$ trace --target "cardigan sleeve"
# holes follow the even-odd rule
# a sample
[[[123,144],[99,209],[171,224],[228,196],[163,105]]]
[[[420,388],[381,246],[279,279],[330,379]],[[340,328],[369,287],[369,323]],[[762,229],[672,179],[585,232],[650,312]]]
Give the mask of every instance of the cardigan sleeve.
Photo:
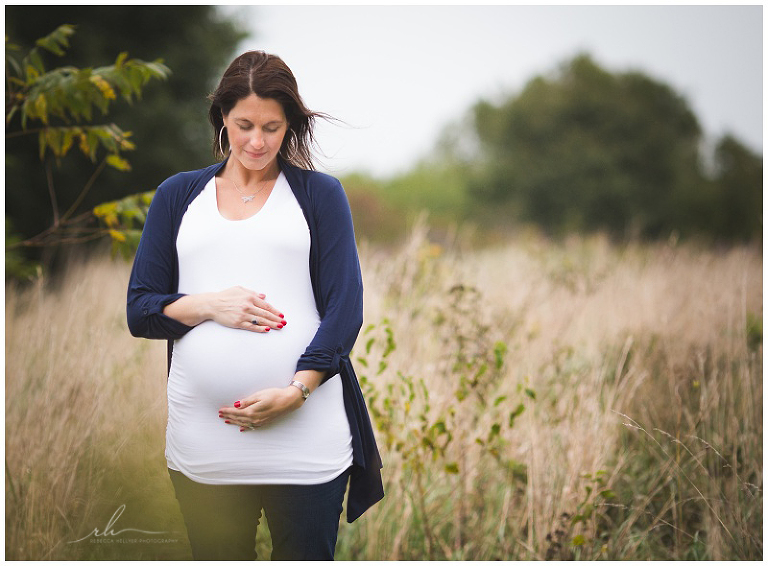
[[[363,285],[350,208],[346,195],[339,181],[330,177],[324,177],[332,182],[322,184],[322,191],[318,190],[313,196],[313,211],[315,230],[312,235],[315,251],[310,267],[315,287],[314,291],[321,323],[313,339],[297,363],[297,371],[310,369],[326,372],[326,379],[340,372],[341,359],[349,356],[363,322]]]
[[[175,242],[175,230],[166,188],[162,185],[156,192],[149,209],[140,241],[134,261],[129,283],[127,299],[127,319],[130,332],[137,337],[174,340],[181,337],[192,328],[164,314],[162,308],[185,295],[177,292],[178,281]]]

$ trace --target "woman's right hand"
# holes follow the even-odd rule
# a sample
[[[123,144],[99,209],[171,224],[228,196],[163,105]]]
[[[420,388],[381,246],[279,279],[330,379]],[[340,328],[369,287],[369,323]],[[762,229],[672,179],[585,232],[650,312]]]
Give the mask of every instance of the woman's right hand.
[[[211,320],[228,327],[258,332],[267,332],[271,329],[282,329],[286,324],[283,314],[277,309],[267,302],[264,294],[255,292],[240,286],[236,286],[217,293],[213,293],[210,304],[211,314]]]
[[[186,295],[164,307],[163,313],[189,326],[195,326],[207,320],[212,320],[224,326],[256,332],[267,332],[271,329],[282,329],[287,323],[282,313],[266,301],[265,295],[242,287],[237,286],[218,292]]]

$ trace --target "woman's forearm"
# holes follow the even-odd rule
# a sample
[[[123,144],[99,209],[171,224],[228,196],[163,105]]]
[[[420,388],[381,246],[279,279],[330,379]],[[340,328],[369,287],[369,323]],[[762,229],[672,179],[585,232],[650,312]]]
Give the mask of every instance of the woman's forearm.
[[[265,295],[239,286],[216,292],[185,295],[164,307],[163,314],[188,326],[196,326],[207,320],[212,320],[224,326],[258,332],[265,332],[270,330],[283,328],[287,323],[283,314],[265,300]]]
[[[199,294],[186,295],[171,303],[165,306],[162,313],[188,326],[196,326],[207,320],[213,319],[213,311],[212,307],[213,297],[213,293],[203,293]]]
[[[303,384],[309,389],[310,393],[319,387],[322,382],[326,372],[322,372],[315,370],[301,370],[296,372],[293,379]]]

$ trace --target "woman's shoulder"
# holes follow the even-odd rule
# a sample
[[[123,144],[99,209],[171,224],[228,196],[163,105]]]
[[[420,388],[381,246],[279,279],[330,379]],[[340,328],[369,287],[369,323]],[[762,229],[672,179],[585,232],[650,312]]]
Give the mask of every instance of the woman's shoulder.
[[[295,178],[309,190],[336,190],[341,188],[341,182],[335,177],[327,173],[314,170],[304,169],[289,165],[283,169],[287,176]]]
[[[292,187],[297,183],[299,191],[304,194],[313,207],[342,206],[348,206],[347,196],[340,180],[330,174],[314,170],[302,169],[290,166],[289,170],[284,171],[288,180]]]
[[[201,169],[179,172],[167,178],[159,185],[155,195],[155,200],[160,195],[160,200],[164,201],[169,208],[173,210],[181,210],[185,209],[187,204],[197,196],[207,183],[223,165],[223,162],[211,165]]]

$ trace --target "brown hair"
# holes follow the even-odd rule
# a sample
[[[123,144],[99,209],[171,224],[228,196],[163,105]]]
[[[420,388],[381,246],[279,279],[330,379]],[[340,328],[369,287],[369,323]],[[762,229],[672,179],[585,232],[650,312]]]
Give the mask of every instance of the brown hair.
[[[238,102],[253,93],[262,98],[273,99],[280,103],[288,121],[288,128],[282,143],[279,154],[284,160],[293,165],[307,169],[314,169],[312,158],[311,149],[314,144],[314,125],[316,117],[329,118],[327,115],[309,110],[304,104],[299,94],[296,80],[291,70],[278,56],[259,51],[249,51],[237,57],[229,66],[223,75],[217,88],[209,97],[211,104],[209,112],[209,119],[213,127],[213,155],[218,159],[226,158],[229,142],[226,132],[221,131],[224,125],[222,115],[227,115]]]

